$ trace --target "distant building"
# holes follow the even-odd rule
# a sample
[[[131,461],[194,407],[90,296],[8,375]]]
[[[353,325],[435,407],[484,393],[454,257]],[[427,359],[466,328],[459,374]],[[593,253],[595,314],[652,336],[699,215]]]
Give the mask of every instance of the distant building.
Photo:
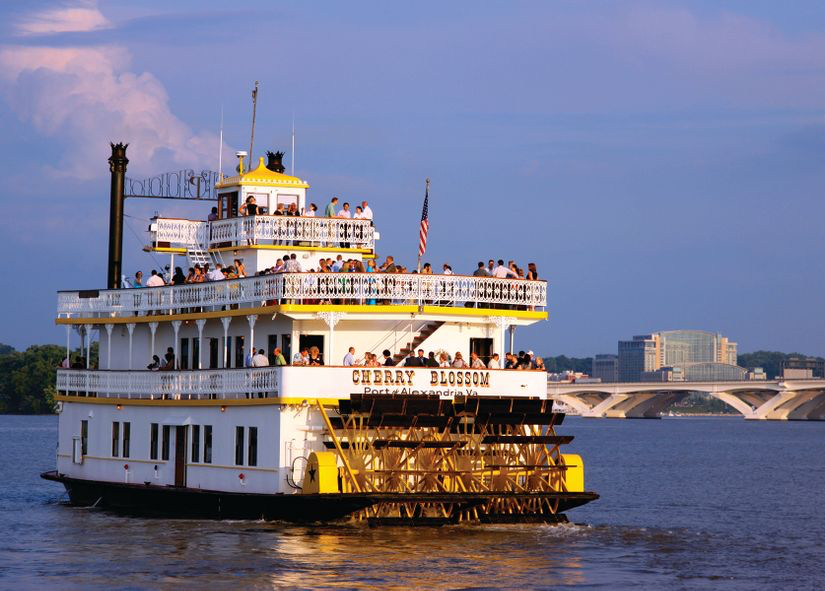
[[[624,382],[653,381],[678,381],[680,374],[685,381],[741,379],[746,379],[747,371],[737,366],[737,344],[720,334],[696,330],[675,330],[634,336],[632,340],[618,342],[618,380]],[[671,368],[671,372],[652,373],[662,368]],[[698,376],[717,376],[704,378]],[[737,379],[731,376],[740,375]]]
[[[591,376],[600,380],[604,383],[611,383],[619,381],[619,364],[617,355],[609,354],[598,354],[593,358]]]
[[[782,362],[781,375],[783,379],[800,379],[825,378],[825,360],[808,357],[790,357]]]

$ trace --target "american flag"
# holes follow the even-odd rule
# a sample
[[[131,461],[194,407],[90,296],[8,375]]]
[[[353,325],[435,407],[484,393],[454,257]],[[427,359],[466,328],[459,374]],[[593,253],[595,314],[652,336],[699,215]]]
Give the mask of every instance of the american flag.
[[[426,250],[428,227],[428,199],[429,179],[427,179],[425,195],[420,226],[419,241],[419,259],[423,256]]]

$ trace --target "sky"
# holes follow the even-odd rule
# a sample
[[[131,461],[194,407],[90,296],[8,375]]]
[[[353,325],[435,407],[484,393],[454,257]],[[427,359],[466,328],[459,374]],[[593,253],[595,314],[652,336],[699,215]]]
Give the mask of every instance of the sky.
[[[516,346],[548,355],[615,353],[618,340],[657,330],[692,328],[719,332],[739,343],[740,352],[768,349],[825,355],[823,231],[825,176],[825,2],[748,0],[679,2],[326,2],[91,1],[3,2],[0,9],[0,169],[3,179],[0,248],[7,253],[0,341],[21,349],[35,343],[63,342],[65,332],[54,325],[57,290],[103,288],[107,274],[109,141],[128,141],[129,175],[136,178],[185,168],[217,170],[221,111],[224,115],[224,170],[229,173],[234,149],[248,149],[253,82],[260,81],[255,147],[259,155],[265,148],[289,150],[293,118],[296,131],[295,174],[310,182],[310,199],[323,207],[334,193],[349,201],[369,199],[381,237],[376,251],[414,265],[425,177],[431,178],[428,261],[466,273],[487,258],[534,262],[548,283],[549,320],[517,331]],[[126,200],[124,271],[150,270],[159,262],[141,250],[152,214],[203,219],[205,205]]]

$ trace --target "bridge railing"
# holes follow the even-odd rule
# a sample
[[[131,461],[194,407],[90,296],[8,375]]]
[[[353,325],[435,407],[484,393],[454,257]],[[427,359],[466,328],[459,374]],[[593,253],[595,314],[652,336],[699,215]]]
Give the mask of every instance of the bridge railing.
[[[74,317],[123,316],[178,313],[232,305],[254,307],[284,303],[313,304],[327,303],[362,304],[382,303],[451,306],[503,307],[521,309],[541,309],[547,305],[547,283],[542,281],[451,275],[361,273],[284,273],[239,279],[150,288],[108,290],[58,291],[57,315],[70,315]]]

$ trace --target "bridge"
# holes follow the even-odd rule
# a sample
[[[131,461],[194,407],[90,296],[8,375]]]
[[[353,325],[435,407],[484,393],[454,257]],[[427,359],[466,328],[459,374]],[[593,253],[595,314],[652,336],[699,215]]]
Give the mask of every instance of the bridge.
[[[657,418],[665,408],[695,392],[707,394],[724,402],[749,419],[774,420],[825,420],[825,379],[807,379],[801,380],[707,382],[604,383],[564,383],[548,382],[548,397],[568,405],[585,417],[598,418]]]

